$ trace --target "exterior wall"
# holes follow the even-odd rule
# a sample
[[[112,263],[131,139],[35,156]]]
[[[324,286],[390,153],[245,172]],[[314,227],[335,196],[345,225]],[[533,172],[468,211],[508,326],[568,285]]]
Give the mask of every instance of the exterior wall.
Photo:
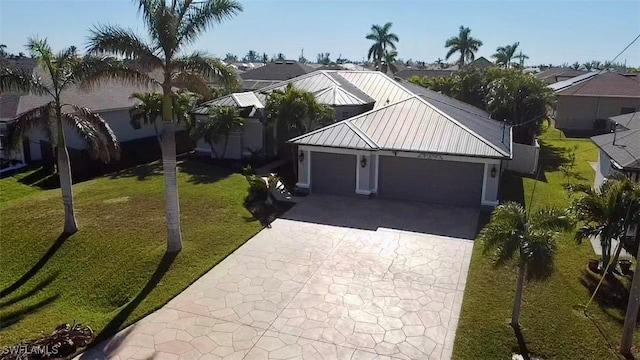
[[[498,163],[485,163],[484,172],[483,187],[483,191],[481,204],[485,206],[494,206],[498,205],[499,199],[499,186],[502,172],[501,169],[501,165],[498,161]],[[495,167],[495,176],[491,176],[492,171]]]
[[[535,146],[515,143],[512,144],[512,160],[505,161],[506,169],[516,172],[527,174],[533,174],[537,169],[540,147],[538,142],[536,139]]]
[[[230,133],[224,158],[229,159],[240,159],[244,157],[250,156],[251,152],[248,149],[255,151],[263,149],[264,132],[262,123],[256,119],[245,119],[245,124],[242,130]],[[196,152],[209,155],[214,158],[217,156],[212,152],[209,144],[202,139],[198,139],[196,147]],[[222,156],[225,141],[222,137],[214,146],[215,152],[219,158]],[[204,117],[203,114],[200,118]]]
[[[304,159],[302,163],[299,162],[297,187],[303,189],[310,189],[313,185],[311,179],[313,175],[311,170],[312,164],[312,153],[317,152],[353,155],[357,160],[355,165],[356,171],[356,180],[357,188],[353,190],[355,194],[366,195],[379,192],[379,188],[380,156],[394,156],[412,158],[424,158],[454,162],[465,162],[483,164],[482,189],[480,206],[494,207],[498,204],[499,187],[501,176],[501,159],[491,159],[433,154],[423,154],[408,152],[376,151],[372,152],[361,150],[317,147],[300,145],[298,151],[304,153]],[[367,160],[364,169],[360,163],[363,155]],[[495,166],[495,177],[491,177],[491,170]]]
[[[364,106],[336,106],[338,107],[334,107],[336,121],[340,121],[358,115],[367,111],[368,110],[362,107]]]
[[[604,182],[606,180],[612,175],[618,171],[612,168],[611,161],[610,157],[601,149],[599,149],[598,163],[597,164],[595,173],[594,188],[599,188]]]
[[[590,130],[595,128],[595,120],[602,119],[606,119],[609,117],[620,115],[622,108],[633,108],[640,111],[640,98],[620,98],[598,97],[565,96],[559,95],[555,110],[555,115],[556,127],[563,129]]]

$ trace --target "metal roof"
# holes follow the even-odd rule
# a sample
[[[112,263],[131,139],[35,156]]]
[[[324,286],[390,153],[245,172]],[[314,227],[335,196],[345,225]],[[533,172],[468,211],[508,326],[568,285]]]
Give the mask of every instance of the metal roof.
[[[397,84],[394,80],[382,73],[377,71],[337,71],[336,73],[348,81],[370,97],[375,100],[374,110],[390,104],[410,98],[413,94]]]
[[[436,153],[457,155],[497,158],[510,158],[510,145],[500,146],[485,138],[453,118],[449,116],[421,97],[414,95],[408,99],[380,108],[368,112],[290,140],[291,143],[302,145],[364,149],[373,149]],[[369,147],[364,147],[365,139],[372,141]],[[506,128],[500,131],[510,132],[510,128]],[[350,125],[351,133],[345,128]],[[486,117],[484,121],[494,121]],[[341,133],[334,128],[341,128]],[[338,140],[335,136],[341,136]],[[509,144],[511,138],[507,138]],[[352,134],[348,136],[342,134]]]
[[[624,168],[636,169],[640,169],[640,130],[629,130],[625,131],[619,131],[616,133],[610,133],[592,137],[592,141],[610,157],[611,159]],[[615,139],[615,146],[614,143],[614,137]]]
[[[242,93],[235,93],[224,96],[204,103],[193,111],[196,114],[208,114],[210,106],[225,106],[242,108],[253,107],[259,109],[265,108],[260,100],[254,92],[244,92]]]
[[[594,72],[558,83],[567,83],[560,88],[554,87],[556,84],[549,85],[555,90],[557,95],[568,96],[584,96],[607,97],[634,98],[640,98],[640,83],[629,76],[618,73],[604,71],[606,72]]]
[[[350,93],[341,87],[336,85],[314,93],[314,95],[318,103],[333,106],[361,105],[365,104],[368,102]]]

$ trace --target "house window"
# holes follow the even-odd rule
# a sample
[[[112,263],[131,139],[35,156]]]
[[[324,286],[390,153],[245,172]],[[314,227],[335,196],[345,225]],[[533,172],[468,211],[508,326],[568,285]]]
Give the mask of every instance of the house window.
[[[636,111],[635,108],[631,107],[623,107],[622,106],[620,114],[622,114],[620,115],[632,113]]]

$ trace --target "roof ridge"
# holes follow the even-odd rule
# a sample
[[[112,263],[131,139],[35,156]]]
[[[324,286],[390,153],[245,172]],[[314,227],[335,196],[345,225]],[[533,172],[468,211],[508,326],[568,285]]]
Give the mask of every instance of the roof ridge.
[[[299,140],[315,134],[330,128],[332,128],[342,124],[348,121],[347,119],[340,121],[320,128],[300,135],[288,140],[287,142],[291,142]]]
[[[345,125],[355,132],[358,137],[359,137],[372,148],[374,149],[378,149],[381,147],[364,132],[355,124],[354,124],[350,121],[346,120],[348,121],[345,121]]]
[[[487,139],[458,121],[441,110],[436,106],[430,103],[430,102],[418,95],[414,95],[414,99],[415,98],[424,103],[440,114],[445,117],[464,130],[468,132],[473,135],[484,143],[500,153],[504,155],[510,155],[502,149],[495,145]],[[490,119],[494,121],[496,120]]]

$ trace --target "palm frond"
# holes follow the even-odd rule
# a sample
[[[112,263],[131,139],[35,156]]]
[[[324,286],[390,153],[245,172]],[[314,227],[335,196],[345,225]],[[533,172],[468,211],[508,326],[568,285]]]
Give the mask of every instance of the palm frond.
[[[100,57],[90,55],[86,55],[73,65],[72,70],[72,77],[70,82],[79,84],[82,89],[88,90],[106,82],[117,81],[127,84],[137,86],[141,86],[160,85],[157,81],[153,79],[145,72],[126,66],[121,60],[111,57],[104,56]]]
[[[35,77],[31,73],[24,70],[5,67],[1,67],[0,70],[0,93],[9,92],[9,91],[31,93],[37,95],[48,95],[53,96],[49,88],[44,85],[39,77]]]
[[[223,63],[218,59],[210,57],[203,53],[195,52],[188,56],[178,58],[174,60],[173,65],[176,72],[175,77],[186,76],[185,74],[201,76],[205,78],[205,80],[211,80],[215,79],[220,81],[226,89],[235,89],[239,87],[239,82],[235,73],[231,67]]]
[[[545,230],[538,230],[528,234],[527,238],[522,247],[522,256],[526,259],[527,269],[527,280],[541,280],[550,276],[554,269],[554,255],[556,247],[555,234],[553,231]]]
[[[178,43],[183,45],[192,43],[202,32],[214,24],[219,24],[243,11],[242,5],[238,2],[234,0],[207,0],[197,4],[189,4],[185,13],[183,22],[182,20],[178,29]]]
[[[22,145],[22,141],[31,129],[41,129],[45,134],[47,138],[50,142],[55,143],[55,140],[52,135],[52,127],[56,125],[53,123],[55,102],[50,102],[44,105],[27,111],[17,116],[9,127],[9,139],[8,144],[11,149],[20,149]]]
[[[148,44],[131,30],[111,25],[98,26],[91,30],[87,52],[91,54],[112,54],[131,59],[136,59],[141,63],[153,69],[161,67],[164,63],[159,56],[157,49]]]
[[[87,108],[71,104],[66,104],[73,108],[75,112],[69,113],[64,113],[63,118],[76,132],[84,141],[90,150],[92,156],[101,160],[106,163],[119,160],[120,154],[120,145],[114,133],[108,124],[99,114],[94,112]]]

